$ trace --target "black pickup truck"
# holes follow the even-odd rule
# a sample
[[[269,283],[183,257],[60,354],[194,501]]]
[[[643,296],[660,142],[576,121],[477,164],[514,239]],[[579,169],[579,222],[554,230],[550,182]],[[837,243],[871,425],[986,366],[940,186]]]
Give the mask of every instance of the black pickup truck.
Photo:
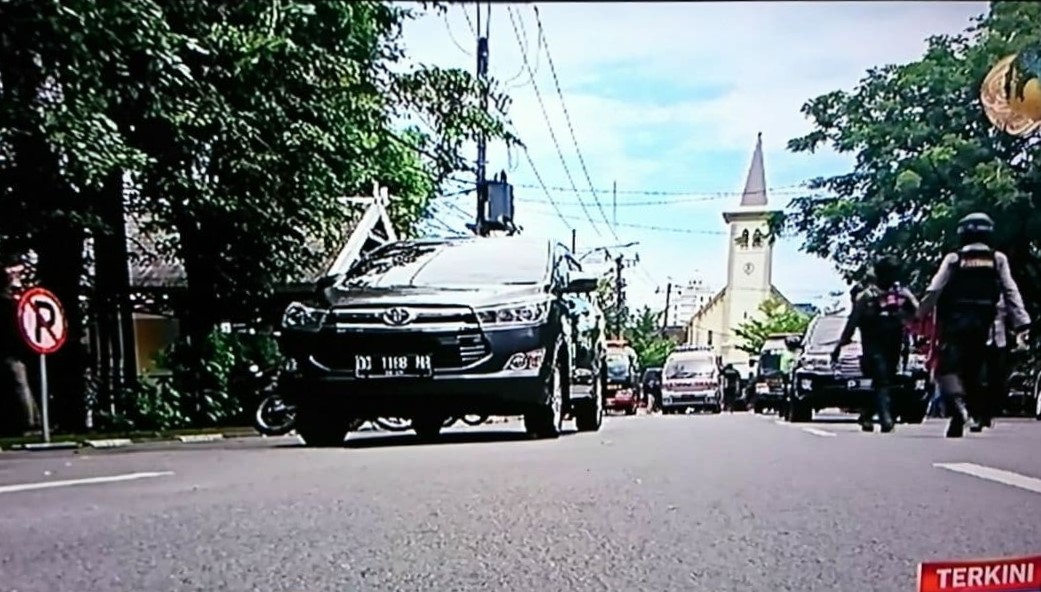
[[[838,408],[851,412],[857,411],[873,393],[871,380],[863,376],[860,366],[861,345],[857,334],[854,338],[854,342],[842,349],[837,364],[832,364],[830,354],[839,338],[847,319],[846,313],[820,314],[812,320],[801,341],[786,398],[785,415],[789,422],[807,422],[812,420],[814,412],[827,408]],[[896,383],[891,391],[891,408],[895,419],[906,423],[922,423],[927,407],[929,382],[927,371],[917,356],[909,356],[907,361],[902,363]]]

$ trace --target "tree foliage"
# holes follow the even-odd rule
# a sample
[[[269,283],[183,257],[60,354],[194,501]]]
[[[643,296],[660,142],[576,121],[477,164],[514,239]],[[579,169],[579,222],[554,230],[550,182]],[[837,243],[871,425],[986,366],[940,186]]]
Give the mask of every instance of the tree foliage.
[[[1041,41],[1041,3],[997,2],[962,35],[930,37],[924,57],[914,63],[875,67],[850,91],[838,90],[809,100],[801,111],[812,121],[813,131],[788,143],[790,151],[813,152],[824,147],[856,157],[852,172],[812,181],[811,188],[833,196],[794,199],[791,210],[774,224],[803,237],[805,251],[833,259],[849,280],[856,280],[873,254],[896,254],[906,263],[912,285],[920,289],[935,269],[945,249],[953,248],[955,221],[973,211],[987,212],[997,221],[997,246],[1007,252],[1027,302],[1041,303],[1041,154],[1037,138],[1016,138],[994,129],[987,119],[979,102],[979,88],[990,68],[1001,58]]]
[[[325,255],[307,247],[315,242],[331,248],[352,216],[338,201],[343,195],[370,194],[374,181],[388,187],[394,199],[389,210],[396,229],[406,236],[425,214],[431,200],[451,174],[473,168],[462,149],[479,136],[516,143],[504,114],[509,102],[493,83],[483,83],[463,70],[432,67],[406,60],[400,40],[401,25],[419,12],[392,3],[349,0],[302,1],[134,0],[5,0],[0,11],[0,249],[38,252],[48,282],[66,302],[79,302],[85,288],[79,279],[90,268],[83,256],[85,238],[95,238],[98,302],[126,297],[118,279],[105,283],[99,279],[126,267],[122,227],[125,211],[144,220],[144,231],[158,238],[158,256],[183,262],[187,274],[189,331],[201,342],[217,319],[250,314],[277,285],[311,267]],[[486,94],[492,110],[482,108]]]
[[[637,352],[641,367],[661,367],[675,346],[674,342],[663,335],[661,322],[664,312],[656,312],[648,307],[644,307],[634,316],[624,330],[624,337],[631,347]]]
[[[765,341],[770,335],[785,333],[803,333],[811,318],[775,297],[767,300],[760,305],[760,310],[762,317],[755,317],[743,323],[735,329],[735,334],[741,341],[737,348],[752,355],[758,355]]]

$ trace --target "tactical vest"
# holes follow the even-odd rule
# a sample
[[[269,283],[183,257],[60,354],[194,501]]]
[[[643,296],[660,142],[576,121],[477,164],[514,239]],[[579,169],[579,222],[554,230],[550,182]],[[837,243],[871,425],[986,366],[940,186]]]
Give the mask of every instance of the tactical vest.
[[[969,245],[956,253],[957,258],[948,281],[942,292],[938,305],[938,315],[941,321],[969,321],[975,323],[992,323],[997,313],[997,305],[1001,295],[1001,287],[995,251],[984,245]]]
[[[869,300],[861,330],[865,340],[879,341],[891,344],[900,343],[904,337],[905,312],[908,298],[898,282],[887,289],[874,286],[868,287],[866,296]]]

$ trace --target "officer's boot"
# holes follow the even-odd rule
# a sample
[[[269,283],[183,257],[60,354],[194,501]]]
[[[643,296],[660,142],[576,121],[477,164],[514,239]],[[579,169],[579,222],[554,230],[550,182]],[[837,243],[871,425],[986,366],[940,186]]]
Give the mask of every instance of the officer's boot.
[[[882,433],[889,433],[893,431],[895,427],[895,423],[891,414],[890,405],[889,391],[888,387],[883,387],[878,390],[876,394],[878,410]]]
[[[863,410],[858,420],[858,422],[863,432],[874,432],[874,425],[873,418],[874,414],[873,411]]]
[[[955,395],[951,397],[951,417],[946,434],[948,438],[959,438],[963,436],[965,426],[970,420],[969,413],[963,398],[961,395]]]

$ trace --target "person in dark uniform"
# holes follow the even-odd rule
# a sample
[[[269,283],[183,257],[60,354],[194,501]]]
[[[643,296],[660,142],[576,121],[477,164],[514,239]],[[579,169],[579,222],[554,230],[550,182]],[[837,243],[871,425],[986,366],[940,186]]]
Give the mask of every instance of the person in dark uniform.
[[[946,435],[950,437],[962,437],[972,414],[985,416],[980,376],[987,351],[987,344],[998,314],[999,301],[1004,299],[1012,329],[1019,339],[1025,339],[1030,320],[1017,285],[1011,275],[1007,256],[993,249],[991,242],[994,226],[993,220],[985,213],[973,213],[958,222],[959,250],[946,256],[932,280],[923,299],[920,316],[928,315],[935,307],[939,334],[938,381],[951,416]]]
[[[863,431],[874,431],[873,417],[877,412],[883,433],[893,432],[894,424],[890,409],[890,390],[898,372],[900,359],[907,339],[907,325],[915,316],[918,306],[917,300],[899,281],[901,273],[900,262],[894,257],[884,257],[874,264],[874,283],[866,285],[859,292],[845,327],[831,355],[832,361],[837,362],[841,348],[850,343],[855,330],[860,330],[863,352],[861,358],[861,369],[864,376],[871,379],[874,396],[863,406],[859,421]]]
[[[728,363],[722,370],[723,385],[724,405],[730,412],[733,412],[735,404],[740,395],[741,380],[741,376],[732,363]]]
[[[17,308],[19,293],[21,288],[20,277],[23,267],[18,257],[8,256],[3,258],[0,273],[0,433],[19,436],[40,426],[39,411],[29,385],[25,361],[28,351],[18,327]]]

